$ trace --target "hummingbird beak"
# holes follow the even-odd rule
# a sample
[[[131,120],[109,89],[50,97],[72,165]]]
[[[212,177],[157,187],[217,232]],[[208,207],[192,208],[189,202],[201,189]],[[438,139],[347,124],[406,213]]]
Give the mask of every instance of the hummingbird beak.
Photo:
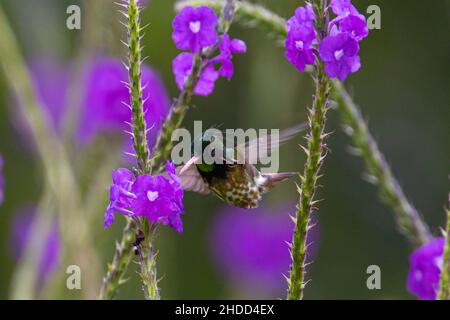
[[[187,170],[194,164],[199,160],[199,158],[195,156],[191,158],[181,169],[179,173],[180,174],[182,174]]]

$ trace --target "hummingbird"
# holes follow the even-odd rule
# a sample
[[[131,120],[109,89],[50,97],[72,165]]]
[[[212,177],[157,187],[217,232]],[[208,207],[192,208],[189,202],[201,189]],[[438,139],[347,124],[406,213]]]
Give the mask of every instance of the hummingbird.
[[[208,136],[204,135],[199,138],[201,141],[201,152],[216,143],[216,150],[223,150],[221,155],[223,162],[209,164],[201,163],[199,155],[195,154],[185,165],[177,167],[177,173],[181,181],[181,186],[184,190],[194,192],[205,195],[213,194],[223,201],[240,208],[249,209],[257,208],[264,194],[271,190],[281,182],[299,174],[297,172],[263,173],[258,170],[255,165],[260,160],[261,150],[267,156],[273,152],[282,143],[292,138],[305,129],[306,125],[302,124],[281,131],[278,141],[273,142],[266,136],[255,138],[247,143],[228,148],[223,145],[222,141],[213,136]]]

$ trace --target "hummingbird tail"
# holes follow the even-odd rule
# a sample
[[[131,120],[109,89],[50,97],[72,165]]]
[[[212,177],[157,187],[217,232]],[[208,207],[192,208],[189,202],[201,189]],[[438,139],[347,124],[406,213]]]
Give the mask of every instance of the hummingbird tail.
[[[300,174],[297,172],[282,172],[280,173],[276,173],[262,174],[262,177],[265,178],[264,188],[267,192],[268,191],[276,186],[281,182],[286,180],[294,176],[298,176]]]

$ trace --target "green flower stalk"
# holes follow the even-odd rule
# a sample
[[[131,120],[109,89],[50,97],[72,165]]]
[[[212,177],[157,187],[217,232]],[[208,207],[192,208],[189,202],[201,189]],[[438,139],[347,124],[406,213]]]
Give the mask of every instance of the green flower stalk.
[[[151,174],[151,164],[147,142],[147,128],[144,114],[143,105],[141,77],[141,47],[140,43],[143,28],[140,25],[140,7],[136,0],[125,0],[127,22],[128,40],[128,64],[130,101],[130,105],[132,113],[132,121],[133,145],[137,161],[139,174]],[[146,218],[136,219],[136,240],[134,244],[136,253],[140,256],[141,273],[144,295],[147,300],[158,300],[160,297],[157,285],[156,266],[155,257],[153,247],[153,233],[148,232],[153,227]],[[125,272],[127,263],[125,254],[124,260],[119,259],[121,268]],[[121,274],[119,274],[117,285],[120,285]],[[128,236],[125,237],[124,242],[127,242]],[[127,235],[127,229],[124,234]]]
[[[128,35],[128,64],[130,100],[130,105],[132,113],[132,122],[133,144],[140,173],[151,173],[148,147],[147,142],[147,130],[143,107],[141,76],[141,47],[140,43],[141,37],[141,33],[143,29],[140,25],[140,9],[136,0],[129,0],[125,2],[127,5],[127,13],[128,23],[127,27]]]
[[[313,78],[315,83],[315,92],[312,106],[309,110],[309,131],[307,137],[307,146],[303,148],[307,156],[303,176],[300,176],[301,180],[301,184],[298,189],[300,197],[297,207],[297,213],[293,220],[295,224],[293,238],[290,247],[292,262],[288,284],[288,300],[299,300],[303,298],[304,281],[305,273],[305,255],[307,246],[306,241],[310,216],[315,207],[316,202],[315,198],[315,194],[319,177],[319,172],[324,160],[326,153],[326,146],[324,142],[327,135],[325,132],[326,114],[329,107],[329,102],[328,100],[331,87],[331,82],[325,72],[325,63],[317,57],[316,58],[313,74]],[[318,36],[318,41],[321,41],[327,33],[327,25],[328,21],[327,10],[327,1],[322,0],[318,0],[313,3],[316,19],[315,26]]]
[[[143,168],[149,166],[151,172],[157,173],[162,171],[164,167],[164,160],[169,159],[172,145],[171,138],[173,131],[180,127],[187,112],[192,98],[194,89],[199,79],[204,66],[203,62],[213,54],[217,47],[204,50],[201,54],[195,54],[191,75],[186,80],[184,89],[180,93],[164,123],[152,151],[153,159],[148,163],[144,155],[149,153],[143,147],[142,141],[145,137],[137,141],[133,125],[133,132],[138,150],[136,154],[137,158],[142,157]],[[122,250],[116,250],[113,260],[104,279],[99,298],[104,299],[111,299],[115,297],[120,284],[124,282],[123,278],[133,253],[131,249],[134,232],[130,225],[131,221],[128,221],[127,225],[122,234],[122,238],[118,247]],[[142,227],[145,237],[148,241],[140,244],[137,249],[141,266],[141,275],[144,284],[143,289],[146,298],[160,299],[160,291],[157,285],[155,253],[152,244],[155,231],[154,226],[143,222]],[[133,29],[130,22],[129,30],[130,34],[129,52],[130,50],[129,63],[140,62],[139,34],[131,35],[131,31],[139,33],[139,23],[132,23]],[[224,4],[218,29],[221,34],[227,32],[234,18],[235,2],[229,0]],[[139,132],[145,132],[145,121],[141,123],[141,115],[134,116],[134,109],[132,104],[133,118],[133,123],[135,118],[139,124]],[[132,11],[134,19],[138,22],[139,8],[133,0],[133,7]],[[136,74],[131,74],[139,69],[130,67],[130,77],[131,81],[130,86],[136,82]],[[132,101],[142,104],[142,99],[137,95]],[[142,88],[134,88],[134,93],[142,92]],[[130,9],[128,9],[127,18],[131,19]],[[130,46],[133,40],[134,50]],[[120,4],[127,8],[128,4]]]
[[[386,161],[384,156],[380,151],[374,139],[370,133],[367,124],[363,119],[360,111],[340,82],[335,81],[334,84],[333,96],[337,103],[344,123],[349,128],[346,131],[352,138],[359,153],[365,162],[368,172],[378,186],[383,200],[387,205],[391,206],[396,214],[397,222],[400,230],[409,240],[415,247],[428,242],[431,238],[428,227],[421,217],[417,210],[408,200],[398,182],[393,175]]]
[[[116,248],[112,262],[108,266],[108,270],[103,280],[99,296],[98,298],[103,300],[107,299],[108,300],[114,299],[117,293],[118,287],[126,281],[124,277],[132,257],[132,245],[134,237],[134,227],[131,219],[127,219],[126,227],[124,228],[121,241],[116,243]]]
[[[438,300],[450,300],[450,205],[446,210],[447,220],[447,224],[445,232],[445,236],[446,240],[444,249],[443,262],[443,267],[441,273],[440,285],[440,289],[438,295]],[[449,204],[450,202],[450,194],[449,196]]]

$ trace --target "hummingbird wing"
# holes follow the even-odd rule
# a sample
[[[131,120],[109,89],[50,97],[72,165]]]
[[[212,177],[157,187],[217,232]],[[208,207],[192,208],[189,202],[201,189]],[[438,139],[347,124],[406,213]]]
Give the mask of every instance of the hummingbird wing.
[[[278,141],[272,141],[271,136],[267,135],[261,136],[248,142],[245,146],[245,163],[255,164],[262,160],[261,156],[269,157],[273,151],[279,148],[281,144],[291,139],[308,127],[306,122],[283,130],[280,133]]]
[[[203,179],[196,168],[195,161],[189,161],[186,165],[182,166],[176,168],[177,174],[181,181],[181,188],[187,191],[195,192],[201,194],[206,195],[210,193],[209,187]]]

